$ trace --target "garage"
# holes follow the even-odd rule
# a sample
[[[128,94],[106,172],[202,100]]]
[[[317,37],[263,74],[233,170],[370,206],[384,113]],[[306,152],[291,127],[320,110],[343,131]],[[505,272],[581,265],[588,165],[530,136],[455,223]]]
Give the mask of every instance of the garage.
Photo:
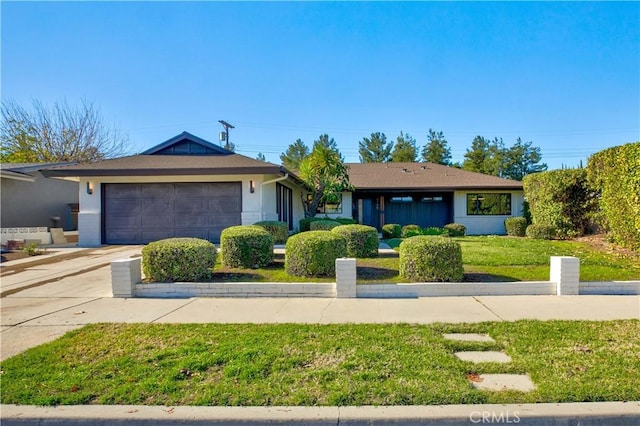
[[[188,183],[104,183],[102,189],[102,202],[103,244],[145,244],[149,242],[172,237],[196,237],[219,243],[220,232],[227,227],[241,224],[242,198],[242,189],[241,182],[192,182]]]

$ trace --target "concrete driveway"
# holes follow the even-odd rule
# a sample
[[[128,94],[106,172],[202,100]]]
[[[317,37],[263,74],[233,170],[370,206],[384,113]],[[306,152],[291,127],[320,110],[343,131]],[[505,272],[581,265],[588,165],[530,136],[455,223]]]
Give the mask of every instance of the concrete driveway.
[[[140,255],[141,246],[112,246],[95,249],[75,249],[53,255],[48,263],[41,263],[44,259],[4,264],[1,270],[0,297],[0,359],[5,359],[29,348],[54,339],[69,331],[90,323],[105,322],[193,323],[390,323],[396,322],[421,323],[445,322],[452,323],[494,321],[513,321],[521,319],[565,319],[602,320],[640,318],[640,296],[498,296],[395,299],[257,298],[251,298],[119,299],[112,298],[109,263],[114,260]]]

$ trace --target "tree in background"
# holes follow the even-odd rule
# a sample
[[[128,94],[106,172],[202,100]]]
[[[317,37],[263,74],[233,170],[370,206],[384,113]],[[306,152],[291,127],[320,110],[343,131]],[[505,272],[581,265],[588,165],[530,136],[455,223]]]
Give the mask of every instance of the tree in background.
[[[306,144],[300,139],[297,139],[294,143],[290,145],[284,153],[281,153],[280,158],[282,164],[286,169],[291,170],[297,170],[301,161],[310,154],[310,151]]]
[[[388,162],[391,158],[391,153],[394,145],[393,142],[387,142],[386,134],[379,132],[371,133],[370,138],[364,137],[359,143],[360,163],[383,162]]]
[[[521,138],[518,138],[513,146],[506,151],[504,165],[503,176],[512,179],[520,181],[528,174],[540,172],[547,170],[547,164],[543,163],[539,164],[542,158],[540,147],[533,147],[531,142],[522,142]]]
[[[37,100],[33,100],[30,111],[10,98],[3,102],[1,107],[2,119],[0,126],[0,161],[9,163],[24,162],[68,162],[73,161],[83,163],[92,162],[123,155],[126,151],[127,137],[122,135],[115,129],[107,128],[93,103],[82,101],[79,105],[71,106],[66,101],[56,102],[50,107]]]
[[[256,158],[257,160],[261,161],[266,162],[266,158],[262,152],[259,152]]]
[[[324,134],[319,137],[314,143],[312,152],[299,163],[298,172],[298,176],[307,186],[311,191],[311,197],[307,198],[304,193],[300,196],[304,209],[305,217],[314,217],[320,203],[329,198],[336,198],[342,191],[351,189],[349,182],[348,169],[333,139],[329,139],[328,135]]]
[[[476,136],[473,141],[471,148],[465,152],[462,169],[516,180],[522,180],[526,175],[546,170],[548,166],[544,163],[539,164],[542,158],[540,147],[532,147],[532,142],[522,142],[521,137],[517,139],[515,144],[511,147],[507,148],[502,139],[495,138],[491,141],[481,136]]]
[[[451,165],[451,151],[442,131],[438,132],[431,129],[430,128],[427,136],[428,142],[423,148],[421,153],[422,161],[445,165]]]
[[[391,154],[391,161],[396,162],[415,162],[417,154],[416,142],[414,138],[407,134],[406,135],[401,131],[400,135],[397,138],[395,145]]]

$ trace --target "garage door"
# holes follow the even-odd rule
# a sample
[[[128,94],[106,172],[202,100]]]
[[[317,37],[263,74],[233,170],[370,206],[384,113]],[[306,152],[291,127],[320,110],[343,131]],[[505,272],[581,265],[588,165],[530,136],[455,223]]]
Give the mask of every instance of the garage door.
[[[226,182],[224,183],[159,183],[137,184],[103,184],[103,206],[104,242],[108,244],[143,244],[161,239],[173,237],[196,237],[219,243],[220,234],[223,228],[241,224],[241,182]]]

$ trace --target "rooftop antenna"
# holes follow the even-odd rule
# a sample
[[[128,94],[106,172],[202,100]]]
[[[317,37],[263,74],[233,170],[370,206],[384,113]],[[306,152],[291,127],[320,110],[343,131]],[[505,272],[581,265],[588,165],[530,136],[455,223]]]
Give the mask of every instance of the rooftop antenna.
[[[225,143],[225,149],[229,150],[230,148],[229,135],[229,129],[231,129],[235,128],[234,126],[223,120],[218,120],[220,124],[221,123],[225,130],[223,130],[225,131],[220,133],[220,142],[224,141]]]

